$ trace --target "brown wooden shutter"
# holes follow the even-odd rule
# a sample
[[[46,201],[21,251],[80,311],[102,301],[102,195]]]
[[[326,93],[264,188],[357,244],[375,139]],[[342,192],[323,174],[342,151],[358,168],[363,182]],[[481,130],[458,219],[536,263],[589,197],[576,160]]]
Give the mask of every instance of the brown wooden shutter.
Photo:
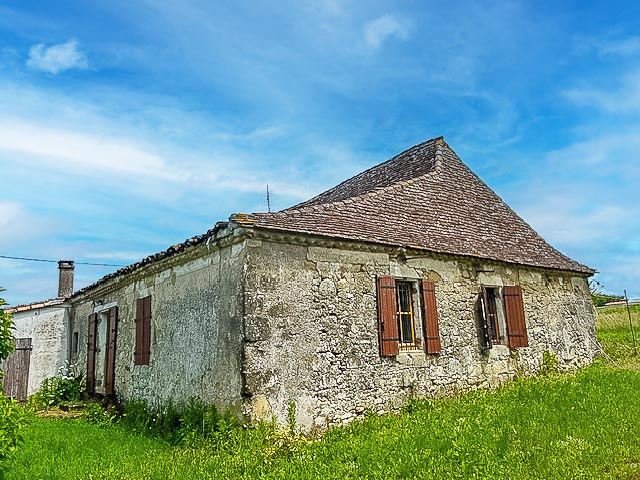
[[[434,282],[423,279],[421,283],[423,298],[423,313],[424,321],[423,321],[425,340],[426,353],[439,353],[441,349],[436,301],[435,292],[435,286]]]
[[[135,334],[134,361],[136,365],[142,365],[142,354],[143,348],[142,344],[143,334],[143,321],[144,303],[144,299],[140,298],[136,300]]]
[[[87,365],[86,388],[88,396],[93,396],[95,392],[95,375],[96,353],[97,320],[98,316],[95,312],[89,316],[88,327],[87,356]]]
[[[144,298],[143,330],[142,361],[142,365],[149,365],[150,361],[151,330],[151,320],[152,316],[151,309],[151,295]]]
[[[108,310],[107,323],[107,333],[105,359],[105,395],[113,395],[115,392],[115,370],[117,331],[118,317],[118,307],[113,307]]]
[[[397,313],[395,279],[389,276],[382,276],[377,278],[377,301],[378,311],[379,333],[380,356],[393,356],[398,354],[399,348],[399,335]]]
[[[503,293],[509,348],[515,348],[528,346],[528,338],[527,334],[523,303],[522,290],[520,286],[504,286]]]
[[[146,296],[148,297],[138,299],[136,306],[136,331],[135,342],[134,361],[136,365],[149,365],[150,357],[151,323],[151,296]]]

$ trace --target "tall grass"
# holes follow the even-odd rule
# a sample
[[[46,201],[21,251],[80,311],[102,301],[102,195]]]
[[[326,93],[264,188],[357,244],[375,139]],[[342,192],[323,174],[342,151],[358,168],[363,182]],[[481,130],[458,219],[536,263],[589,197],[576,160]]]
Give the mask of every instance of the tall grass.
[[[607,354],[617,365],[640,370],[640,305],[634,305],[629,307],[629,312],[626,307],[605,308],[597,310],[597,336],[604,350]],[[631,316],[631,325],[628,317]]]
[[[25,447],[18,457],[18,466],[8,473],[6,478],[116,478],[121,479],[158,478],[501,478],[639,478],[640,469],[640,373],[624,369],[612,369],[599,362],[574,376],[562,375],[517,381],[494,392],[478,391],[448,400],[412,402],[401,415],[371,416],[345,427],[332,429],[316,442],[288,436],[266,424],[250,430],[231,429],[219,433],[194,448],[173,447],[162,440],[139,436],[119,427],[99,428],[79,420],[37,420],[27,431]]]

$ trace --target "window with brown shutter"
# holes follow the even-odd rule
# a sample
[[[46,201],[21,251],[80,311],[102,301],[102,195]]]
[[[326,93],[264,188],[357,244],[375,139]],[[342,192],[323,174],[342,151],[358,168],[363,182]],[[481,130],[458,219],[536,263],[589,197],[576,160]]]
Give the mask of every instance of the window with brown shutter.
[[[520,286],[505,286],[503,289],[503,294],[506,322],[506,326],[509,348],[528,347],[528,338],[526,328],[522,290]]]
[[[425,342],[425,349],[427,353],[439,353],[441,348],[435,292],[435,284],[434,282],[423,279],[421,283],[423,299],[423,319]]]
[[[150,357],[151,333],[151,295],[143,298],[138,299],[136,303],[136,317],[135,321],[136,327],[134,358],[135,365],[149,365]]]
[[[440,349],[440,344],[437,312],[435,298],[435,285],[431,282],[426,280],[420,283],[414,280],[399,279],[389,276],[382,276],[377,278],[377,295],[379,338],[380,352],[381,356],[392,356],[397,355],[399,351],[412,351],[424,349],[429,353],[438,353]]]
[[[507,344],[511,349],[526,346],[528,343],[521,286],[487,287],[483,285],[479,298],[479,314],[485,347],[490,349],[496,344]],[[500,296],[502,296],[502,302],[499,302]]]

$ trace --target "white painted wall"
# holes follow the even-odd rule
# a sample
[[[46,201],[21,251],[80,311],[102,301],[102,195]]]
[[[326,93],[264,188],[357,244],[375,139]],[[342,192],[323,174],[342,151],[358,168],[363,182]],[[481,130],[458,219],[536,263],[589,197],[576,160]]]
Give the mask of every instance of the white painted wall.
[[[60,305],[55,305],[16,313],[12,314],[15,327],[14,338],[32,338],[32,348],[30,360],[29,378],[27,395],[31,395],[39,389],[44,379],[56,375],[59,367],[63,365],[67,359],[68,345],[68,308]]]

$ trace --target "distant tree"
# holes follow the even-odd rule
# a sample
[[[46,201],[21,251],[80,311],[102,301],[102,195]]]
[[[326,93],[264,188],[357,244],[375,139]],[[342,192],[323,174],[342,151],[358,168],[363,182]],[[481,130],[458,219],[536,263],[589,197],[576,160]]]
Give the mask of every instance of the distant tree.
[[[15,347],[12,336],[13,323],[11,314],[0,308],[0,363],[5,360]],[[3,298],[0,298],[0,306],[8,305]],[[5,290],[1,287],[0,287],[0,292]],[[0,370],[0,378],[2,377],[2,373]]]
[[[623,300],[624,298],[623,296],[615,295],[610,295],[602,293],[601,288],[602,290],[603,286],[599,281],[595,280],[589,280],[589,288],[592,298],[593,303],[597,307],[605,306],[604,305],[609,302]]]
[[[1,390],[2,371],[0,371],[0,479],[4,478],[4,472],[14,460],[16,453],[21,446],[23,440],[22,431],[29,421],[29,417],[25,410],[14,400],[6,397]],[[0,362],[4,361],[15,348],[12,335],[13,324],[11,314],[0,308]],[[0,298],[0,307],[7,304],[4,299]],[[0,292],[5,291],[0,286]]]

